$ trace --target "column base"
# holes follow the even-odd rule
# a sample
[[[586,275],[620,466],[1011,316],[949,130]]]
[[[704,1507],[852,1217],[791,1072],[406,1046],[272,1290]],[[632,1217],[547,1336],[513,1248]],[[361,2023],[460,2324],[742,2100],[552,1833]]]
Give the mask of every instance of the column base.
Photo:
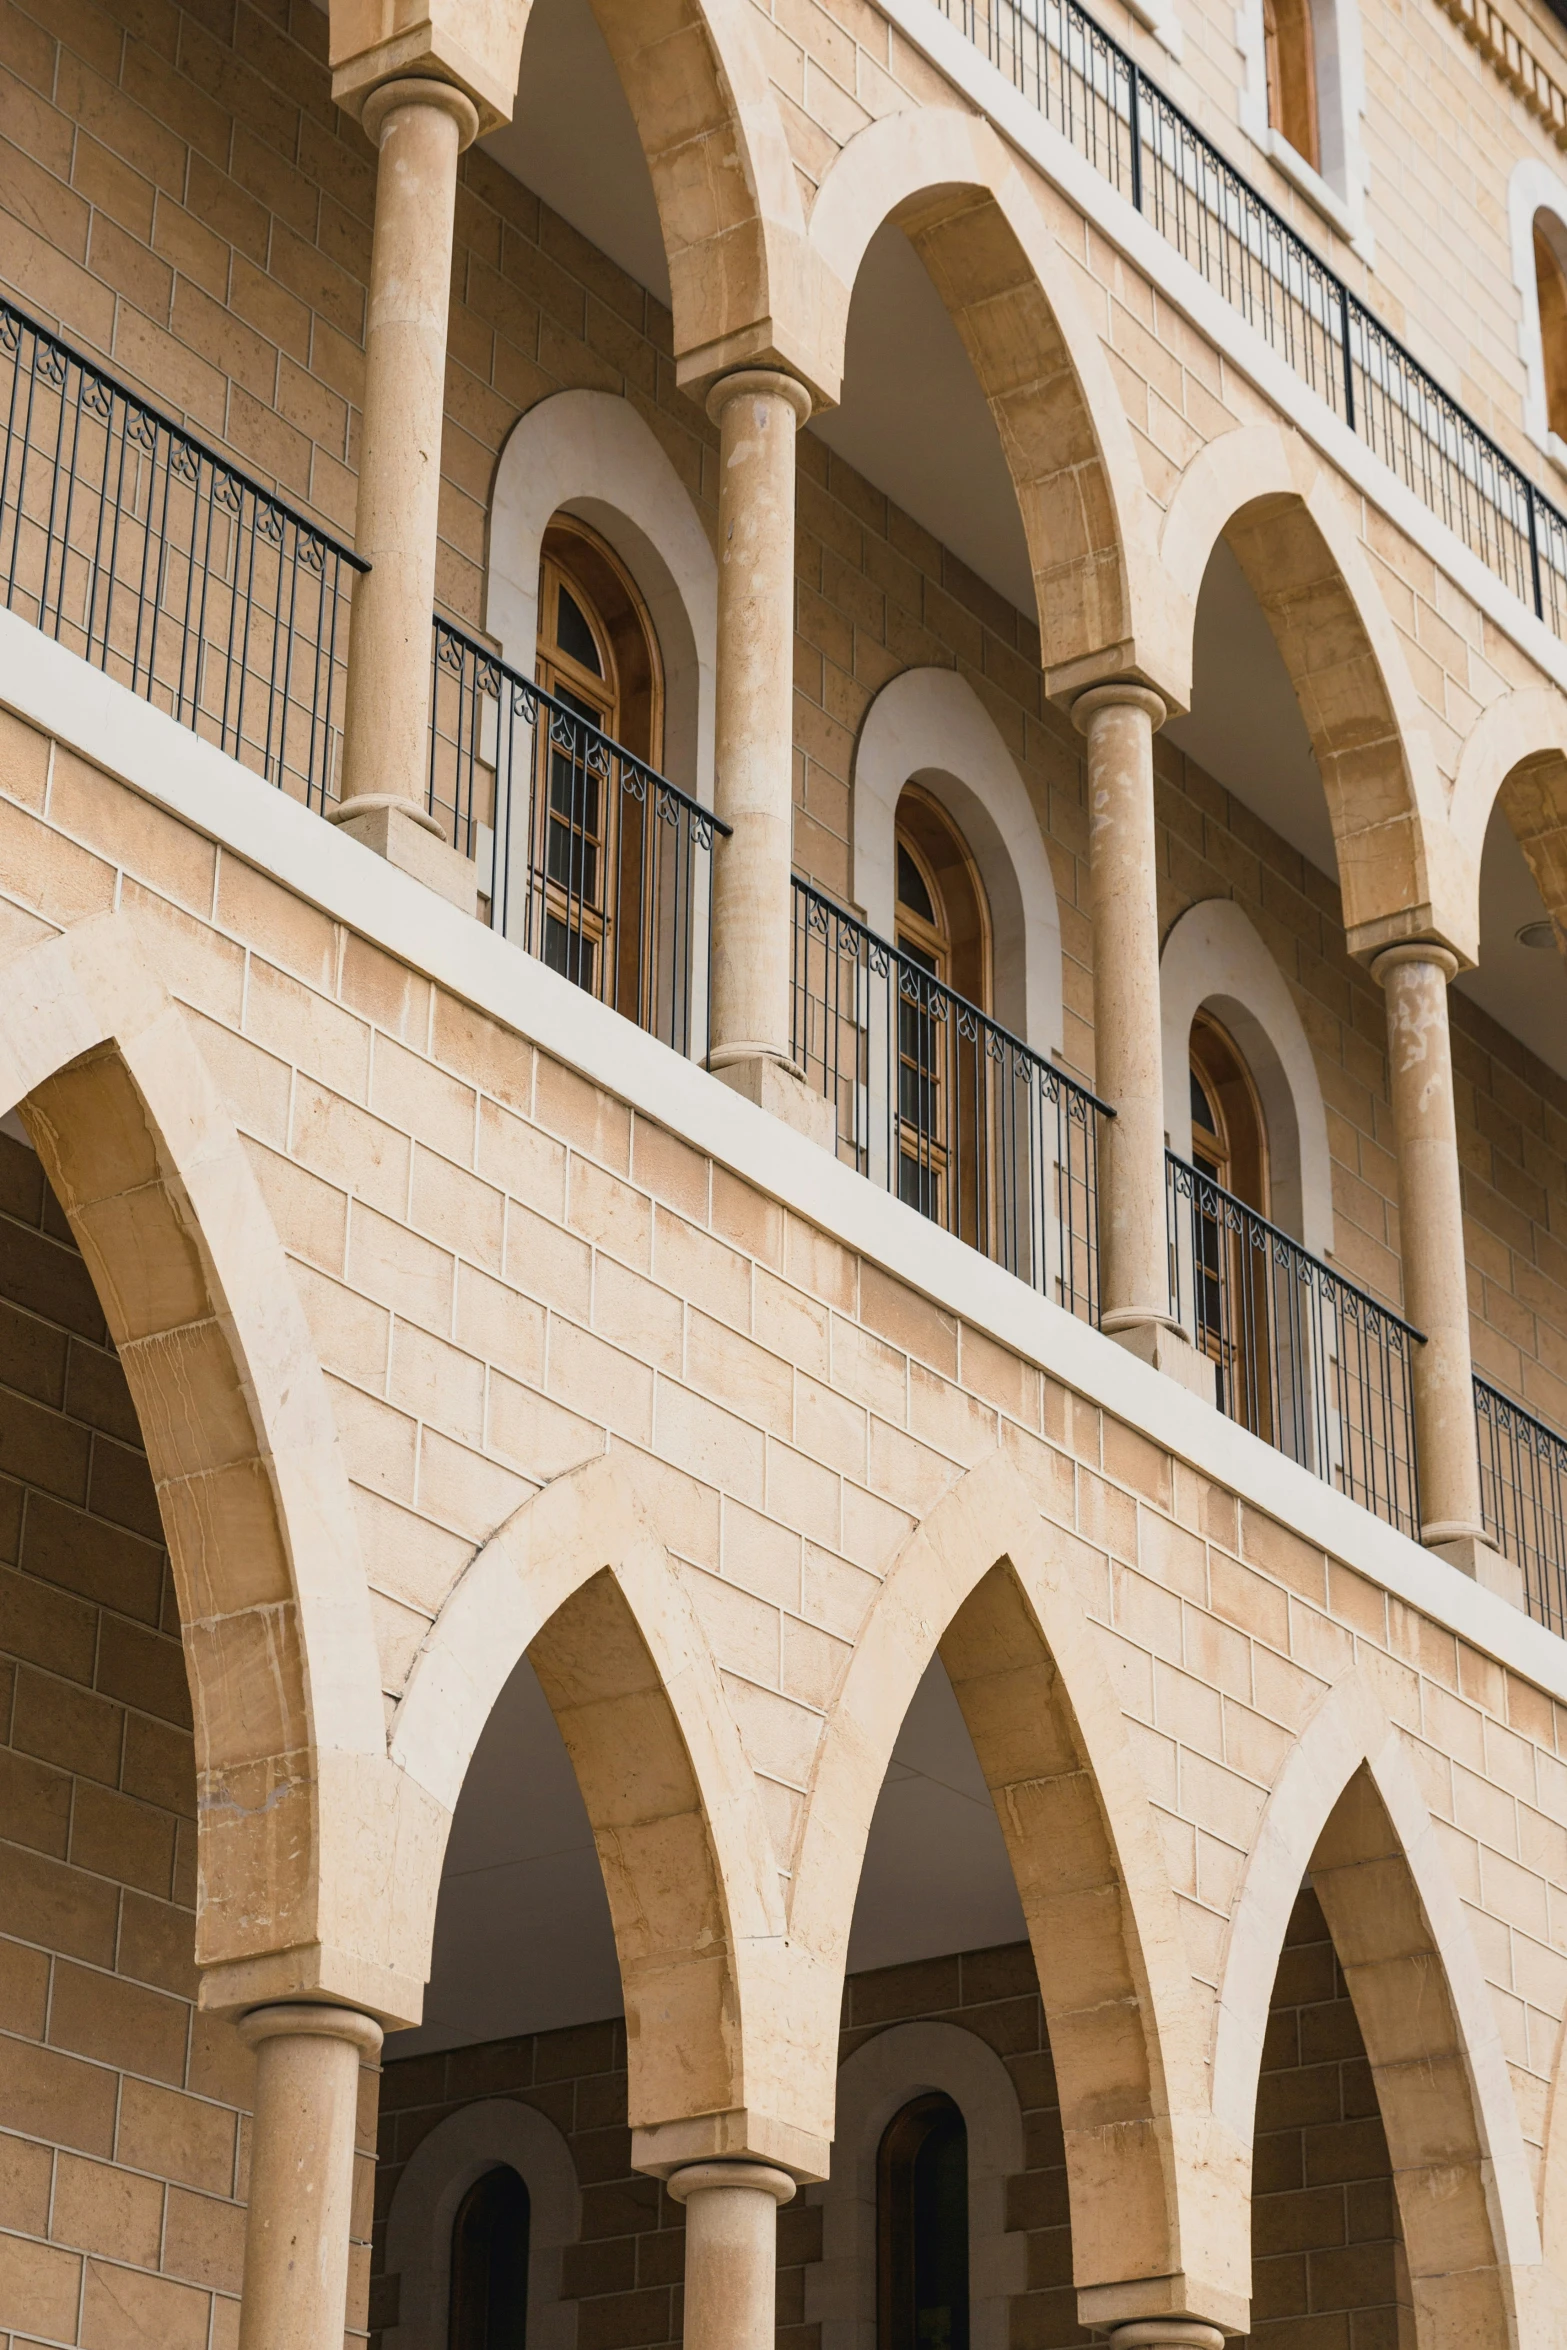
[[[1437,1555],[1485,1588],[1521,1610],[1525,1608],[1525,1589],[1522,1568],[1481,1538],[1469,1533],[1441,1538],[1441,1529],[1432,1529],[1440,1538],[1433,1540],[1423,1534],[1427,1546]]]
[[[795,1066],[770,1054],[741,1055],[718,1066],[709,1064],[712,1074],[743,1097],[787,1123],[832,1154],[837,1152],[836,1106],[825,1096],[815,1091]]]
[[[1120,1321],[1115,1316],[1101,1326],[1106,1335],[1157,1370],[1170,1377],[1211,1406],[1216,1406],[1215,1366],[1209,1357],[1199,1352],[1183,1329],[1167,1320],[1148,1318]]]
[[[478,915],[478,877],[475,863],[445,841],[434,821],[405,801],[381,795],[366,795],[347,800],[327,815],[341,830],[472,917]]]

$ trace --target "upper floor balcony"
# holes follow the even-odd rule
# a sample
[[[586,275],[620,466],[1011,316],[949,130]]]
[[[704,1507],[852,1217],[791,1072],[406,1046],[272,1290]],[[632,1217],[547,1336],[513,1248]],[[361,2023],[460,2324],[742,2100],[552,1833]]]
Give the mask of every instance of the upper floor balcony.
[[[434,503],[417,403],[524,280],[511,177],[494,155],[456,156],[495,108],[434,52],[423,94],[391,81],[366,118],[373,139],[417,138],[418,212],[376,211],[360,394],[358,549],[323,519],[320,465],[294,499],[74,340],[11,304],[0,315],[8,416],[0,539],[8,607],[679,1052],[790,1116],[865,1178],[1067,1310],[1132,1343],[1249,1429],[1405,1532],[1505,1553],[1542,1622],[1567,1617],[1560,1440],[1524,1400],[1558,1403],[1551,1221],[1556,993],[1553,944],[1563,729],[1554,665],[1522,665],[1566,611],[1567,526],[1552,503],[1134,56],[1075,5],[955,7],[923,26],[928,55],[1019,144],[1029,186],[978,117],[925,100],[886,109],[821,170],[800,259],[839,335],[722,322],[702,238],[675,251],[663,168],[596,84],[594,102],[631,160],[596,223],[673,300],[676,371],[711,397],[711,430],[666,382],[651,433],[631,356],[614,393],[579,355],[483,447],[461,381],[445,395],[447,447],[473,441],[480,488]],[[1429,984],[1479,957],[1468,1049],[1507,1071],[1450,1111],[1439,1173],[1367,1034],[1365,963],[1412,971],[1422,1036],[1435,1018]],[[1172,249],[1136,389],[1124,327],[1094,334],[1049,248],[1049,208],[1080,194],[1059,147]],[[1540,1193],[1511,1252],[1534,1280],[1495,1276],[1480,1142],[1519,1153]],[[570,208],[596,201],[539,128],[567,87],[548,18],[520,148]],[[1345,532],[1332,477],[1303,454],[1302,416],[1329,457],[1353,434],[1385,479],[1381,515]],[[1196,398],[1204,310],[1180,271],[1231,306],[1247,399]],[[433,250],[406,316],[376,299],[401,235]],[[592,307],[634,282],[562,229]],[[1268,419],[1249,334],[1310,396]],[[1475,590],[1487,582],[1434,677],[1438,609]],[[729,412],[753,394],[782,457],[761,459]],[[1159,440],[1164,363],[1186,376],[1182,430]],[[447,325],[441,205],[456,205],[457,297]],[[1468,1305],[1455,1197],[1460,1157],[1471,1175]],[[1444,1493],[1459,1395],[1469,1498]],[[1533,1090],[1514,1147],[1494,1130],[1520,1083]],[[762,221],[762,278],[781,291],[786,274]],[[1147,263],[1147,240],[1124,230],[1119,272]],[[1485,633],[1517,605],[1507,663]],[[1088,741],[1085,820],[1070,712]],[[1432,546],[1449,564],[1446,588],[1422,586]],[[497,341],[485,396],[503,411]],[[796,713],[778,696],[792,647]],[[1039,117],[1032,153],[1012,99]]]

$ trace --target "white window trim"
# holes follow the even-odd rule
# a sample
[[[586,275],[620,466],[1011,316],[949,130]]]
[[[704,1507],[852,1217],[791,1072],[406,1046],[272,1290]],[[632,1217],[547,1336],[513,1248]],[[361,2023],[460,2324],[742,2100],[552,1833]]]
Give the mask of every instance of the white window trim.
[[[695,506],[649,426],[628,399],[596,391],[567,390],[542,400],[521,417],[506,440],[497,465],[488,529],[485,624],[510,668],[531,680],[536,671],[540,562],[544,532],[555,513],[565,510],[598,530],[625,563],[646,601],[663,664],[665,695],[663,773],[709,807],[713,799],[717,600],[717,561]]]
[[[1554,245],[1567,269],[1567,183],[1544,162],[1530,158],[1516,165],[1509,181],[1509,214],[1513,272],[1520,299],[1518,347],[1525,374],[1522,422],[1530,438],[1563,472],[1567,474],[1567,442],[1549,428],[1543,345],[1533,244],[1534,222],[1540,212],[1547,214]]]
[[[1376,264],[1374,238],[1367,220],[1368,163],[1362,128],[1367,101],[1359,0],[1311,0],[1316,53],[1318,118],[1323,164],[1320,172],[1269,122],[1263,0],[1239,0],[1235,16],[1235,39],[1244,66],[1237,114],[1242,130],[1370,268]]]
[[[563,2251],[580,2239],[580,2191],[572,2157],[562,2134],[536,2108],[504,2098],[471,2103],[449,2116],[419,2144],[399,2180],[388,2219],[386,2273],[399,2278],[399,2320],[384,2336],[386,2350],[448,2350],[451,2238],[458,2207],[470,2187],[488,2170],[506,2164],[525,2181],[530,2204],[527,2333],[529,2350],[576,2350],[577,2306],[561,2294]]]
[[[824,2209],[822,2259],[805,2269],[805,2320],[821,2326],[821,2350],[876,2350],[876,2228],[877,2158],[882,2136],[893,2117],[913,2098],[935,2090],[950,2097],[962,2113],[968,2137],[969,2267],[972,2350],[1008,2350],[1010,2301],[1027,2289],[1027,2238],[1006,2228],[1007,2182],[1025,2167],[1024,2134],[1016,2090],[1001,2058],[974,2033],[944,2022],[918,2021],[892,2027],[864,2043],[845,2060],[838,2074],[836,2131],[829,2179],[806,2190],[806,2200]]]
[[[986,892],[993,922],[994,1016],[1042,1055],[1060,1051],[1064,1035],[1061,934],[1054,878],[1030,795],[998,729],[969,682],[953,669],[917,668],[900,673],[876,695],[863,723],[853,765],[853,890],[870,928],[886,939],[894,937],[896,893],[895,821],[898,801],[905,784],[918,781],[946,809],[971,850]]]
[[[1254,926],[1233,899],[1210,899],[1191,908],[1173,926],[1160,957],[1161,1021],[1166,1134],[1170,1150],[1191,1161],[1190,1036],[1197,1011],[1208,1008],[1233,1039],[1258,1090],[1269,1144],[1271,1219],[1319,1259],[1332,1256],[1334,1233],[1331,1164],[1324,1103],[1314,1055],[1287,982]]]

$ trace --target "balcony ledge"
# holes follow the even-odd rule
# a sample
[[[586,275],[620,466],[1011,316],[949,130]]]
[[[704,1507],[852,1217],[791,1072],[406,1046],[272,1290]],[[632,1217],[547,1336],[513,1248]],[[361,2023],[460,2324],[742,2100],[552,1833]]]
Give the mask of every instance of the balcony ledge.
[[[840,1163],[828,1153],[564,980],[14,615],[0,610],[0,704],[441,986],[512,1029],[934,1302],[1138,1431],[1199,1473],[1566,1703],[1567,1643],[1107,1338]]]

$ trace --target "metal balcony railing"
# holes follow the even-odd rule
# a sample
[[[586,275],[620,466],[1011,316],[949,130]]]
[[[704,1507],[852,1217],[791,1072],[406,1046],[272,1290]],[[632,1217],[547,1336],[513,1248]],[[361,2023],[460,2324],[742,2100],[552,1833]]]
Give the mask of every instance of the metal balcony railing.
[[[587,714],[525,679],[453,625],[437,618],[433,636],[428,805],[454,846],[475,861],[491,927],[681,1053],[702,1059],[707,1047],[711,870],[714,839],[731,829],[642,760],[604,734]]]
[[[1199,1352],[1214,1361],[1218,1408],[1401,1530],[1416,1537],[1419,1525],[1411,1357],[1422,1334],[1201,1172],[1167,1152],[1167,1196],[1171,1309]]]
[[[1557,634],[1567,634],[1567,519],[1129,56],[1074,0],[936,0],[936,5],[1043,116],[1226,298],[1354,432]]]
[[[353,552],[8,302],[0,302],[0,389],[6,419],[0,462],[0,570],[6,606],[274,784],[319,809],[335,789],[352,577],[367,568]]]
[[[1077,1316],[1098,1320],[1097,1146],[1099,1117],[1113,1115],[1090,1092],[807,883],[794,880],[792,1039],[796,1062],[836,1110],[838,1157]]]
[[[1567,1439],[1476,1376],[1474,1383],[1484,1524],[1491,1542],[1522,1569],[1527,1612],[1559,1635],[1567,1635]]]

